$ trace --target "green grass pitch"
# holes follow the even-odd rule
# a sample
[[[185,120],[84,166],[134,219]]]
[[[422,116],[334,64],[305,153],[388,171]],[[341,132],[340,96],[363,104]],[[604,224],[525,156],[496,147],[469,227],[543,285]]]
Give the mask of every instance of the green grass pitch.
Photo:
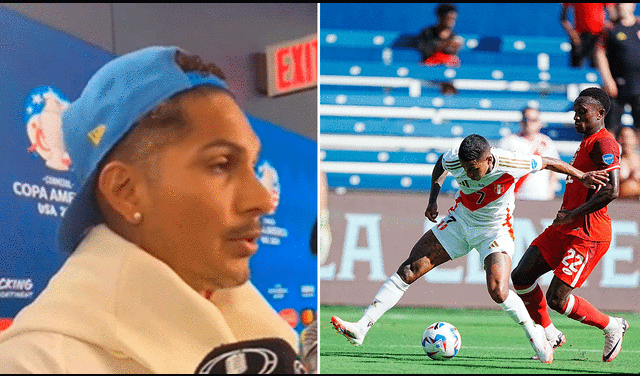
[[[425,374],[502,373],[581,373],[585,374],[614,373],[640,374],[640,314],[605,312],[613,316],[623,317],[631,324],[624,338],[622,351],[614,361],[609,363],[602,362],[604,336],[601,330],[575,321],[554,312],[550,312],[554,325],[565,334],[567,341],[561,348],[556,349],[553,364],[543,364],[530,358],[534,353],[523,330],[500,309],[453,309],[410,307],[395,307],[386,313],[369,332],[363,344],[358,347],[351,345],[348,340],[336,332],[330,322],[331,316],[336,315],[347,321],[355,321],[361,317],[364,307],[320,306],[320,374],[342,373],[347,374],[369,373],[396,374],[408,373]],[[461,334],[461,349],[454,358],[444,361],[432,361],[424,352],[421,345],[421,337],[427,326],[438,321],[445,321],[454,325]]]

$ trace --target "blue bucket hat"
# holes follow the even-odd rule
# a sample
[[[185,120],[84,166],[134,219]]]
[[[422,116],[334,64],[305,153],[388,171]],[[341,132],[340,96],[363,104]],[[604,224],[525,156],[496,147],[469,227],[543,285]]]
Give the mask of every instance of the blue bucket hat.
[[[203,85],[207,85],[229,91],[225,82],[216,76],[194,72],[185,73],[175,61],[176,53],[181,50],[177,47],[152,46],[121,56],[111,61],[98,70],[90,80],[78,99],[69,105],[62,117],[62,130],[65,144],[72,162],[71,171],[74,175],[77,192],[61,221],[57,236],[59,249],[70,254],[75,249],[89,229],[102,221],[94,196],[94,185],[100,163],[112,148],[130,131],[133,126],[159,104],[177,94]]]

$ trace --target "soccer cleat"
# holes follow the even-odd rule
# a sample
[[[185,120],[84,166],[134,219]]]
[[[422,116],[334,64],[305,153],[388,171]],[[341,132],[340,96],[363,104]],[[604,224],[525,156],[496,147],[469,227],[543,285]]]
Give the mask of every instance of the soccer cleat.
[[[557,336],[549,341],[550,344],[554,350],[559,347],[562,347],[563,344],[566,343],[566,338],[562,332],[558,331],[557,332]],[[532,356],[533,361],[534,360],[539,360],[539,356],[537,354]]]
[[[532,338],[527,331],[527,336],[529,340],[532,347],[536,353],[537,359],[546,364],[551,364],[553,360],[554,349],[551,344],[547,339],[543,329],[541,325],[536,324],[534,328],[534,332]]]
[[[614,318],[619,324],[618,328],[609,332],[604,332],[605,338],[605,344],[603,354],[603,362],[610,362],[614,360],[617,356],[621,350],[622,340],[624,335],[629,327],[628,322],[623,318]]]
[[[365,335],[361,333],[359,329],[357,324],[345,321],[336,316],[332,316],[331,321],[334,327],[337,331],[348,339],[353,345],[357,346],[361,345],[364,339]]]

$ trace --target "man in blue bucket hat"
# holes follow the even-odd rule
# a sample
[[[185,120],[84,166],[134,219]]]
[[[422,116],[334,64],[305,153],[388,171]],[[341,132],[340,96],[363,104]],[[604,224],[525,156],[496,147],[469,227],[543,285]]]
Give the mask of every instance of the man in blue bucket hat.
[[[71,159],[78,192],[62,220],[58,234],[58,247],[71,255],[35,301],[19,312],[11,326],[0,335],[0,373],[192,373],[196,371],[231,373],[267,371],[286,373],[304,371],[293,348],[297,348],[297,334],[279,317],[249,281],[249,258],[257,251],[261,216],[272,210],[271,195],[256,177],[254,169],[260,150],[260,142],[229,89],[219,68],[175,47],[154,46],[123,55],[106,64],[90,80],[81,95],[63,114],[64,140]]]

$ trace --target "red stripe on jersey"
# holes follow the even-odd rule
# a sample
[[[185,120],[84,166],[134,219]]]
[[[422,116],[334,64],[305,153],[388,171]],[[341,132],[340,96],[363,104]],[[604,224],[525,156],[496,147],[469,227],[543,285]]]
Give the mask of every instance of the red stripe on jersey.
[[[469,210],[474,211],[479,209],[494,201],[508,191],[508,190],[514,182],[514,177],[507,173],[505,173],[499,178],[487,186],[477,191],[467,194],[460,191],[460,202]]]

